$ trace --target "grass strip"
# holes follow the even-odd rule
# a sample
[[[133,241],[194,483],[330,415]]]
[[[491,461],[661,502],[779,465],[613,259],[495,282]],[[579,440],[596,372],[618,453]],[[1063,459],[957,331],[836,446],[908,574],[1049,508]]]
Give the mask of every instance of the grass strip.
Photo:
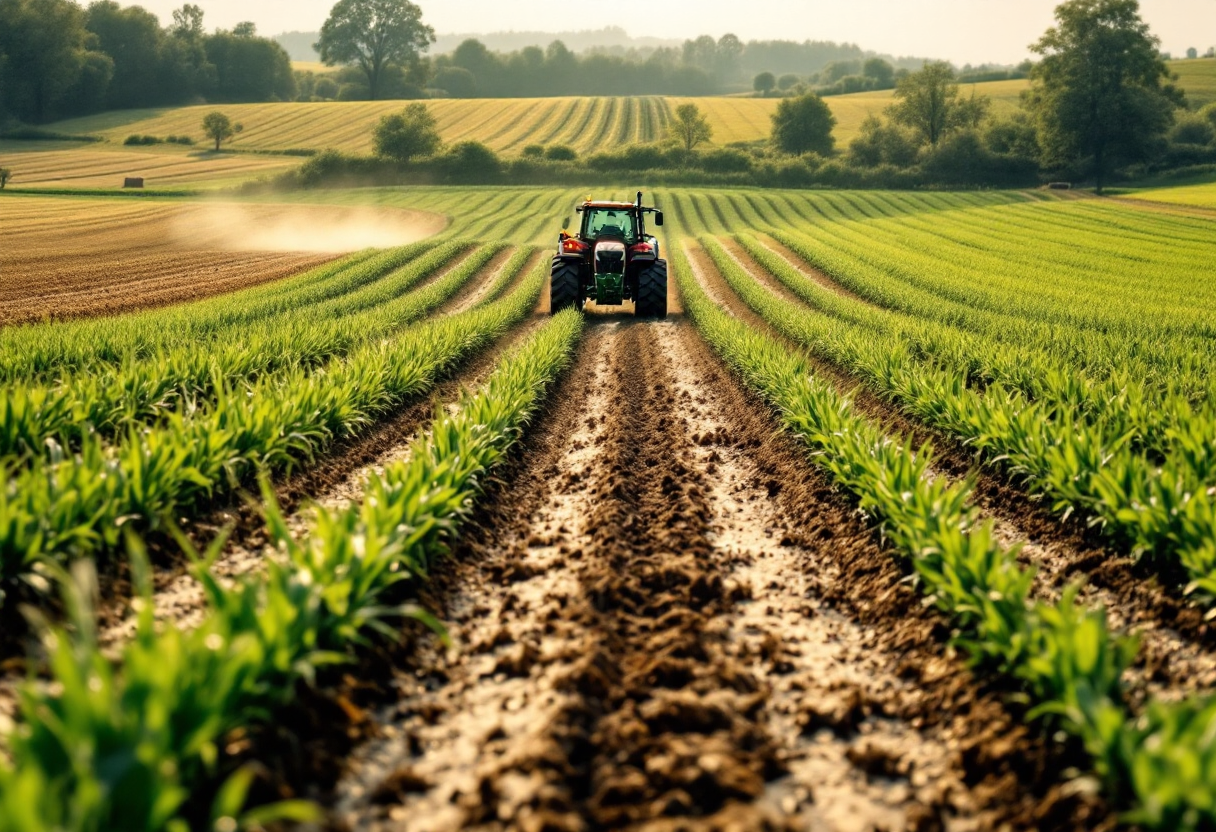
[[[581,315],[569,310],[557,316],[499,363],[480,391],[464,393],[453,416],[440,410],[429,432],[415,441],[407,459],[369,476],[363,501],[338,510],[321,508],[302,543],[291,535],[268,487],[268,524],[283,559],[269,559],[265,574],[249,575],[227,588],[208,573],[208,558],[196,562],[195,571],[205,588],[210,608],[198,629],[157,628],[152,616],[151,581],[138,553],[134,561],[141,594],[136,635],[113,663],[99,651],[87,590],[68,590],[69,608],[76,612],[73,628],[43,626],[43,640],[49,655],[50,684],[28,683],[22,692],[20,727],[7,736],[12,762],[0,762],[0,814],[10,832],[122,830],[129,832],[185,831],[191,827],[190,798],[227,775],[210,809],[210,829],[238,829],[272,818],[303,819],[312,814],[304,804],[288,803],[242,812],[251,772],[232,768],[223,758],[223,738],[233,730],[265,722],[323,667],[349,661],[355,648],[376,636],[399,638],[399,619],[416,611],[392,604],[391,590],[428,572],[467,514],[485,476],[517,440],[550,384],[570,361],[582,327]]]

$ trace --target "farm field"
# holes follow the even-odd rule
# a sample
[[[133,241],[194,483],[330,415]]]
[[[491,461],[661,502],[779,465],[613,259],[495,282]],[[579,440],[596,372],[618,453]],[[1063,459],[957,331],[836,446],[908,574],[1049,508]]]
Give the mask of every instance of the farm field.
[[[78,145],[53,149],[36,146],[43,143],[0,141],[0,157],[15,174],[9,185],[13,187],[47,189],[116,189],[122,187],[125,177],[143,177],[147,188],[170,189],[184,187],[209,189],[235,185],[254,177],[279,172],[298,165],[299,160],[270,156],[211,154],[204,151],[178,149],[152,152],[123,149],[98,149],[97,145]]]
[[[567,144],[584,154],[623,144],[661,140],[675,107],[689,100],[702,108],[714,129],[715,144],[765,139],[771,131],[770,115],[776,110],[777,99],[743,98],[672,98],[646,96],[629,98],[443,99],[428,102],[444,141],[479,140],[501,153],[518,154],[527,144]],[[227,105],[222,109],[246,129],[229,144],[234,149],[281,150],[331,147],[349,152],[367,152],[371,147],[371,131],[378,119],[405,106],[401,101],[378,102],[334,102]],[[115,112],[57,123],[53,128],[64,133],[98,135],[115,145],[134,133],[161,136],[188,134],[201,141],[201,117],[215,107],[209,106]],[[832,97],[826,99],[839,121],[836,133],[838,145],[845,146],[857,133],[864,118],[892,103],[891,91]],[[974,84],[977,93],[991,95],[997,113],[1013,109],[1025,81]]]
[[[445,226],[441,216],[388,208],[325,208],[301,206],[166,203],[149,200],[106,201],[87,199],[12,196],[0,200],[0,223],[4,228],[4,246],[0,253],[0,322],[11,323],[51,316],[70,317],[116,312],[200,298],[286,277],[360,248],[430,236]]]
[[[1114,829],[1119,818],[1151,831],[1210,827],[1216,753],[1216,660],[1207,613],[1216,603],[1216,346],[1216,290],[1202,281],[1216,237],[1210,213],[1040,192],[940,193],[679,189],[646,194],[667,216],[659,235],[671,275],[666,320],[636,320],[627,306],[549,313],[545,287],[554,233],[585,189],[435,187],[293,194],[291,203],[232,206],[208,225],[206,203],[0,197],[0,221],[30,264],[58,227],[63,258],[115,240],[114,258],[164,238],[176,215],[208,249],[222,249],[232,229],[368,227],[371,216],[407,218],[372,242],[337,235],[326,262],[298,261],[284,279],[131,315],[0,327],[0,452],[7,474],[0,519],[0,817],[30,818],[29,829],[66,825],[66,807],[107,828],[145,828],[175,816],[200,825],[238,815],[244,776],[252,805],[289,797],[310,800],[333,828],[438,830],[531,828]],[[87,277],[88,261],[63,261],[97,290],[123,291],[121,268]],[[70,624],[30,640],[20,604]],[[51,660],[50,678],[23,683],[25,650]],[[190,254],[168,244],[161,257],[191,268]]]
[[[1136,191],[1131,194],[1134,198],[1156,202],[1216,209],[1216,182],[1201,183]]]
[[[1186,92],[1189,104],[1195,109],[1216,100],[1216,58],[1199,58],[1188,60],[1174,60],[1167,64],[1170,71],[1178,76],[1177,85]]]

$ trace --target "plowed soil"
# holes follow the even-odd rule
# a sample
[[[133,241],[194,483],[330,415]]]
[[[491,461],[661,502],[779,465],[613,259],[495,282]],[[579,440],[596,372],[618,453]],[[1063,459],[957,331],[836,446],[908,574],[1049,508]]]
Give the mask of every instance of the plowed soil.
[[[4,244],[0,249],[0,324],[107,314],[203,298],[296,274],[346,252],[370,246],[402,245],[440,231],[446,222],[441,216],[393,209],[253,205],[183,204],[160,202],[15,197],[0,200],[0,227],[4,227]]]
[[[685,320],[649,323],[592,314],[579,359],[511,470],[501,474],[426,599],[449,624],[461,648],[451,654],[424,643],[392,674],[393,701],[376,716],[377,737],[356,749],[332,795],[336,827],[354,829],[671,829],[979,830],[1096,828],[1108,823],[1104,808],[1063,783],[1073,753],[1029,732],[996,691],[983,689],[943,647],[949,630],[917,597],[876,535],[787,438],[774,434],[770,413],[743,394]]]

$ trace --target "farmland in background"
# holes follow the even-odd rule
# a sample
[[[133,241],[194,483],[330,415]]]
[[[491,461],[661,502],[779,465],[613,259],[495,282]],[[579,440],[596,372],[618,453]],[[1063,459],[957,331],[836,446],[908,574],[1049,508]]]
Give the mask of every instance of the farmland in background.
[[[683,99],[651,96],[630,98],[440,99],[427,102],[445,142],[476,140],[503,154],[518,154],[527,144],[566,144],[585,154],[626,144],[660,140],[675,107],[687,100],[697,104],[710,120],[716,144],[766,139],[771,131],[770,115],[775,111],[778,99],[739,97]],[[371,130],[382,115],[402,109],[403,101],[225,105],[222,109],[246,129],[228,145],[235,149],[271,150],[332,148],[352,152],[368,152],[371,147]],[[57,123],[53,129],[64,133],[98,135],[113,143],[121,143],[128,134],[190,135],[201,141],[200,127],[202,116],[215,107],[209,105],[166,110],[110,113]],[[830,97],[826,100],[838,118],[837,143],[842,147],[855,136],[866,115],[878,113],[892,101],[891,91]],[[1012,108],[1025,81],[1005,81],[973,85],[978,94],[990,94],[997,114]]]
[[[444,227],[444,218],[435,214],[362,207],[342,208],[241,204],[21,197],[0,200],[0,223],[4,228],[5,245],[0,252],[0,322],[9,323],[47,317],[96,315],[165,304],[237,290],[297,273],[350,251],[430,236]]]
[[[1130,192],[1135,198],[1164,203],[1170,203],[1216,209],[1216,183],[1209,182],[1205,183],[1159,188]]]
[[[625,307],[549,316],[543,289],[554,235],[582,189],[423,187],[291,193],[274,205],[0,196],[7,256],[21,273],[12,302],[56,315],[80,292],[155,293],[159,269],[166,300],[234,254],[292,277],[133,315],[0,327],[0,372],[6,394],[0,453],[10,477],[0,504],[0,615],[21,603],[52,610],[43,563],[94,562],[101,577],[100,636],[92,642],[89,605],[70,606],[77,628],[40,643],[63,653],[55,684],[35,686],[25,732],[0,736],[0,808],[73,806],[74,781],[34,776],[60,771],[64,743],[86,782],[129,749],[148,775],[122,804],[208,789],[210,746],[259,761],[278,794],[314,794],[350,828],[388,827],[402,817],[441,829],[489,818],[524,826],[546,811],[554,824],[617,827],[689,815],[732,824],[906,828],[938,816],[981,828],[1089,830],[1132,808],[1145,829],[1180,829],[1179,817],[1213,821],[1206,771],[1185,761],[1213,753],[1208,696],[1216,675],[1205,616],[1215,600],[1216,290],[1194,277],[1209,268],[1216,230],[1208,212],[1038,192],[919,193],[682,188],[647,193],[668,220],[659,233],[671,273],[667,322],[636,321]],[[86,693],[110,684],[150,698],[123,718],[163,713],[198,742],[152,744],[140,723],[113,730]],[[452,654],[387,611],[421,599],[449,625],[461,652]],[[127,610],[114,565],[142,555],[128,530],[150,541],[146,602]],[[586,116],[622,133],[640,130],[643,99],[598,99]],[[169,524],[205,546],[225,524],[232,533],[192,579]],[[305,706],[288,696],[322,660],[316,648],[347,656],[353,665],[321,675]],[[308,725],[308,767],[266,725]],[[415,636],[393,653],[367,649],[379,625]],[[13,715],[19,663],[0,673],[0,715]],[[114,657],[120,672],[97,682],[65,669]],[[126,284],[142,251],[151,257],[146,281]],[[48,702],[92,716],[52,721]],[[505,108],[495,129],[506,142],[517,128]],[[1096,773],[1097,788],[1076,788],[1072,770]],[[1025,728],[1026,703],[1054,716]],[[139,640],[117,622],[143,614]],[[16,791],[8,759],[34,784]],[[0,643],[12,659],[25,647],[21,637]],[[327,255],[300,253],[335,234]],[[60,269],[44,297],[27,292]],[[259,509],[243,509],[266,475]],[[384,240],[357,236],[382,220]],[[634,183],[602,198],[631,198]]]

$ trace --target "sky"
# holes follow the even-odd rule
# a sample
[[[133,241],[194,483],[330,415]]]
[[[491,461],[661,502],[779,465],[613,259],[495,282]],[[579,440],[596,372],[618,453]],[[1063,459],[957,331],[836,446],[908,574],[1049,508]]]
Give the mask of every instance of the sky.
[[[646,35],[677,39],[732,32],[743,39],[829,40],[854,43],[874,52],[948,59],[957,63],[1016,63],[1029,56],[1028,48],[1052,23],[1052,11],[1059,0],[615,0],[606,3],[583,0],[415,0],[423,11],[423,19],[439,34],[598,29],[616,24],[635,36]],[[334,0],[193,0],[204,8],[206,28],[227,27],[248,19],[256,23],[260,34],[271,36],[284,31],[314,31],[320,28]],[[1191,45],[1203,52],[1216,44],[1216,0],[1141,0],[1141,13],[1166,50],[1180,57]],[[171,10],[186,0],[144,0],[137,2],[169,21]]]

